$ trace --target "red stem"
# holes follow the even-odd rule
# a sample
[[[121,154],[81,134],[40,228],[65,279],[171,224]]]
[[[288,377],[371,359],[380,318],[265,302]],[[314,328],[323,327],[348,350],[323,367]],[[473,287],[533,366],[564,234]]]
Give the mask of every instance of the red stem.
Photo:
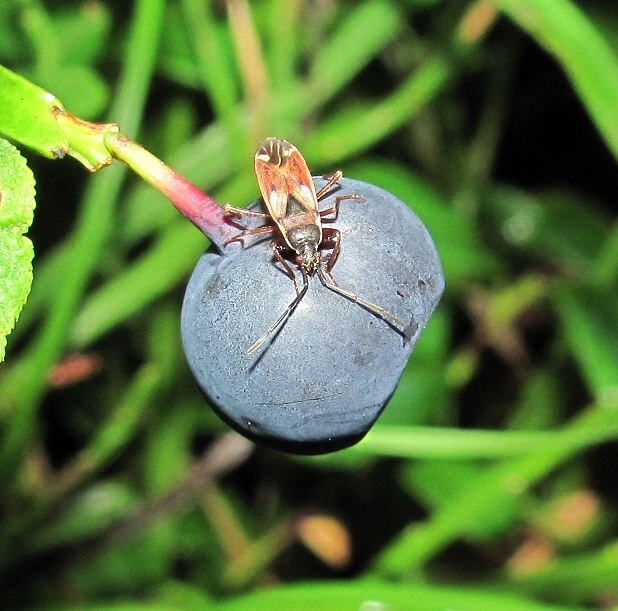
[[[105,145],[110,152],[112,156],[124,162],[147,182],[163,193],[183,215],[196,225],[212,242],[220,251],[224,253],[226,241],[238,234],[238,228],[229,223],[227,214],[217,202],[134,141],[119,133],[107,133],[105,139]]]

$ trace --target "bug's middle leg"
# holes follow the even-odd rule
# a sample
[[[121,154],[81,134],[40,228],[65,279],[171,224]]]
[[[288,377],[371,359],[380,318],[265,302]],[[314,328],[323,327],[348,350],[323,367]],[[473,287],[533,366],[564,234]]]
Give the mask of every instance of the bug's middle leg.
[[[339,254],[341,241],[341,234],[338,229],[322,227],[322,243],[325,248],[329,248],[331,251],[326,259],[324,264],[326,271],[330,274]]]
[[[232,242],[237,241],[242,241],[242,238],[256,235],[260,235],[266,233],[270,233],[276,230],[276,227],[271,225],[266,225],[255,228],[247,228],[235,235],[227,239],[224,243],[225,246]]]
[[[345,194],[347,195],[338,196],[335,201],[335,205],[329,208],[319,211],[319,214],[322,218],[326,216],[333,215],[333,219],[328,219],[331,220],[336,219],[339,213],[340,206],[342,201],[350,200],[363,201],[364,197],[360,195],[356,194]]]

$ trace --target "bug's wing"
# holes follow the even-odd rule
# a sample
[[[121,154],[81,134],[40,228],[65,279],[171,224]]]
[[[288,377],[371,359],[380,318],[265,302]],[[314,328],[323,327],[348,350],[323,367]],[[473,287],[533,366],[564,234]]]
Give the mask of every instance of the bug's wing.
[[[289,191],[290,195],[304,208],[308,211],[317,211],[318,207],[317,197],[313,180],[307,164],[304,158],[298,150],[294,146],[294,150],[289,155],[280,169],[285,172],[287,178]]]
[[[258,146],[255,157],[255,170],[262,195],[271,215],[275,221],[287,215],[290,197],[294,199],[303,208],[309,212],[317,212],[318,204],[314,183],[305,159],[295,146],[284,140],[273,138],[268,138]]]
[[[260,190],[264,201],[273,220],[277,221],[281,218],[286,215],[289,193],[288,183],[285,172],[281,172],[281,167],[255,157],[255,170]]]

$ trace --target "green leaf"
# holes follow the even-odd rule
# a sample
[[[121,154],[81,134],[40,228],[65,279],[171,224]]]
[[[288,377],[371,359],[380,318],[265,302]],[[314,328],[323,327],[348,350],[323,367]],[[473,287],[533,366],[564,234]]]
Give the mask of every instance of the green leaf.
[[[0,362],[5,358],[6,337],[12,330],[29,293],[32,280],[32,259],[34,254],[32,242],[24,235],[32,223],[35,204],[34,178],[24,159],[14,147],[5,140],[0,139]]]
[[[0,66],[0,133],[19,143],[32,149],[41,154],[51,158],[61,158],[68,154],[74,157],[90,170],[94,170],[111,163],[111,156],[102,142],[106,133],[119,131],[115,124],[90,123],[64,111],[63,104],[54,96],[20,76]],[[96,91],[98,86],[87,75],[93,76],[90,71],[76,67],[65,74],[69,81],[80,82],[83,87],[89,81],[88,90],[99,99],[105,93]]]

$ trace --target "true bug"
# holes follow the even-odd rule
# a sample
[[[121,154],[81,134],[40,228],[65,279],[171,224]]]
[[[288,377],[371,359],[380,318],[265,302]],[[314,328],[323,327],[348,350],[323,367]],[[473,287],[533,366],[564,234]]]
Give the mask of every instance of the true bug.
[[[247,228],[227,242],[240,240],[244,237],[278,231],[280,235],[271,240],[271,250],[294,284],[297,295],[278,319],[268,328],[266,332],[247,349],[247,354],[252,354],[285,322],[303,298],[308,288],[308,276],[316,273],[324,286],[363,307],[394,326],[408,341],[417,328],[413,321],[409,324],[378,305],[368,301],[338,286],[331,272],[340,251],[341,234],[337,229],[322,227],[321,218],[330,215],[337,216],[341,202],[350,199],[363,199],[357,195],[345,195],[337,197],[333,207],[319,211],[318,201],[331,191],[343,175],[340,170],[326,177],[327,183],[316,192],[313,180],[306,161],[296,147],[284,139],[268,138],[259,145],[255,155],[255,170],[260,190],[269,213],[261,212],[225,205],[224,209],[229,215],[258,217],[273,220],[275,225],[269,224],[254,228]],[[302,288],[298,287],[295,271],[284,255],[294,251],[296,262],[302,275]],[[329,254],[322,259],[320,249],[331,250]]]

